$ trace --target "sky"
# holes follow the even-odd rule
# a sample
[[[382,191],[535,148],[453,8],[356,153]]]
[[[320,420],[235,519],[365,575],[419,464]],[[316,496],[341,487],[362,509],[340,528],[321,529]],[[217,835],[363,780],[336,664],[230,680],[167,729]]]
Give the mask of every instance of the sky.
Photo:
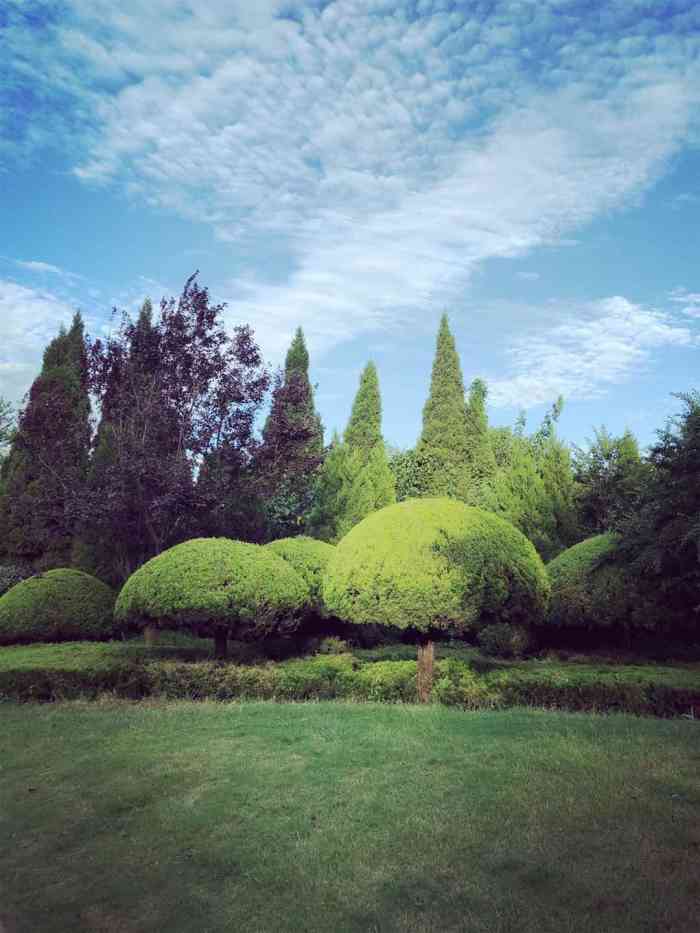
[[[523,409],[533,430],[557,395],[566,399],[559,433],[579,445],[602,423],[617,434],[629,427],[645,446],[679,405],[672,393],[699,388],[700,308],[700,7],[695,0],[306,0],[3,0],[0,4],[0,395],[19,403],[37,373],[44,346],[79,308],[93,337],[109,332],[113,307],[135,311],[144,299],[177,295],[194,270],[215,301],[226,301],[226,324],[250,323],[269,365],[278,366],[297,326],[307,335],[317,402],[328,434],[344,428],[363,364],[374,359],[382,386],[385,438],[395,446],[412,446],[420,431],[439,317],[448,312],[467,384],[477,376],[487,381],[491,423],[512,424]]]

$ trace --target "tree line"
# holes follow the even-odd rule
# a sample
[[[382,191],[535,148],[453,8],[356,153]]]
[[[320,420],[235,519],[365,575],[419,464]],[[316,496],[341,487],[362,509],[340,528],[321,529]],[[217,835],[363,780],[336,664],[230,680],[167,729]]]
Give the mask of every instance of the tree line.
[[[524,415],[511,427],[491,427],[486,413],[487,387],[480,378],[465,387],[457,348],[445,314],[441,320],[420,438],[411,450],[392,450],[384,441],[379,376],[372,361],[363,370],[347,426],[326,445],[309,375],[309,355],[301,328],[294,336],[282,369],[271,375],[250,327],[223,328],[223,305],[214,303],[192,275],[178,298],[163,298],[157,312],[147,299],[135,319],[123,312],[107,339],[89,339],[80,314],[46,348],[41,369],[14,424],[8,404],[0,401],[0,448],[6,451],[0,470],[0,560],[40,570],[73,565],[118,586],[140,565],[169,546],[195,536],[221,536],[259,543],[304,533],[333,544],[371,511],[411,497],[448,496],[503,516],[527,535],[545,561],[592,534],[613,530],[622,534],[620,553],[647,586],[664,593],[673,608],[686,613],[697,605],[700,511],[700,396],[681,395],[682,413],[666,425],[644,458],[631,431],[616,437],[600,427],[585,447],[568,446],[556,433],[563,400],[557,399],[537,429],[528,433]]]

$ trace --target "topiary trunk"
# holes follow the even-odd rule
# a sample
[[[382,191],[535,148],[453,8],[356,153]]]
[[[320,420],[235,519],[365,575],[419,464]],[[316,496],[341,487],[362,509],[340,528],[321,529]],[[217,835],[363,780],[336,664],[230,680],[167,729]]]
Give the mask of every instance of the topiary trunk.
[[[145,643],[148,647],[152,647],[157,643],[159,631],[155,624],[148,624],[144,629],[144,637]]]
[[[216,630],[214,635],[215,643],[215,657],[218,659],[226,659],[228,654],[227,637],[227,632],[224,630]]]
[[[418,647],[417,668],[417,690],[419,702],[424,703],[428,703],[432,692],[434,669],[434,642],[429,640],[424,643],[420,643]]]

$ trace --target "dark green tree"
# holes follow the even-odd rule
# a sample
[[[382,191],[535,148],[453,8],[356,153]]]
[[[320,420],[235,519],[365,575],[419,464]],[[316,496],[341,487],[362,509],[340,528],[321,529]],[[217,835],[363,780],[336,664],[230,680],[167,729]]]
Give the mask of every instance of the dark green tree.
[[[431,379],[430,393],[423,410],[423,428],[416,451],[417,485],[423,496],[447,496],[465,500],[469,495],[469,452],[464,382],[459,358],[445,313],[440,322]]]
[[[77,508],[86,479],[91,435],[87,359],[82,316],[77,312],[69,329],[62,329],[46,348],[41,372],[31,387],[7,457],[3,464],[0,482],[0,538],[8,558],[29,561],[40,571],[69,563],[77,521]]]
[[[472,497],[481,485],[493,477],[496,471],[496,460],[492,446],[486,410],[487,386],[481,379],[475,379],[471,385],[466,410],[467,438],[467,446],[471,492]]]
[[[382,441],[381,424],[381,400],[377,370],[375,364],[370,361],[361,374],[359,387],[354,400],[350,418],[344,434],[344,441],[350,449],[360,452],[366,462],[375,446]]]
[[[323,459],[323,427],[314,405],[313,389],[309,377],[309,357],[302,330],[298,328],[287,354],[283,373],[277,375],[273,392],[270,412],[264,427],[256,462],[258,493],[262,500],[267,517],[267,538],[274,539],[303,533],[311,508],[315,477]]]

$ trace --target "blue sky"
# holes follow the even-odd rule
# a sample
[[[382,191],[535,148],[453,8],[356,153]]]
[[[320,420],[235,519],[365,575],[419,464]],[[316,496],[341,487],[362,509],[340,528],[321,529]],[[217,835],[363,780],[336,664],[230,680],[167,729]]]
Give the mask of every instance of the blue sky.
[[[307,333],[319,408],[328,431],[344,427],[362,365],[373,357],[382,379],[385,437],[394,444],[410,446],[420,430],[439,315],[448,310],[467,379],[486,378],[492,423],[511,423],[523,407],[533,427],[558,393],[567,399],[560,432],[579,444],[602,422],[616,432],[628,426],[647,444],[677,404],[669,393],[696,388],[700,324],[700,7],[695,1],[497,0],[456,3],[439,0],[206,0],[48,0],[5,0],[0,7],[0,394],[18,401],[36,373],[42,348],[76,307],[84,312],[92,335],[108,329],[112,305],[134,309],[144,298],[175,294],[195,268],[215,299],[228,301],[227,321],[252,323],[267,360],[277,365],[297,325]]]

